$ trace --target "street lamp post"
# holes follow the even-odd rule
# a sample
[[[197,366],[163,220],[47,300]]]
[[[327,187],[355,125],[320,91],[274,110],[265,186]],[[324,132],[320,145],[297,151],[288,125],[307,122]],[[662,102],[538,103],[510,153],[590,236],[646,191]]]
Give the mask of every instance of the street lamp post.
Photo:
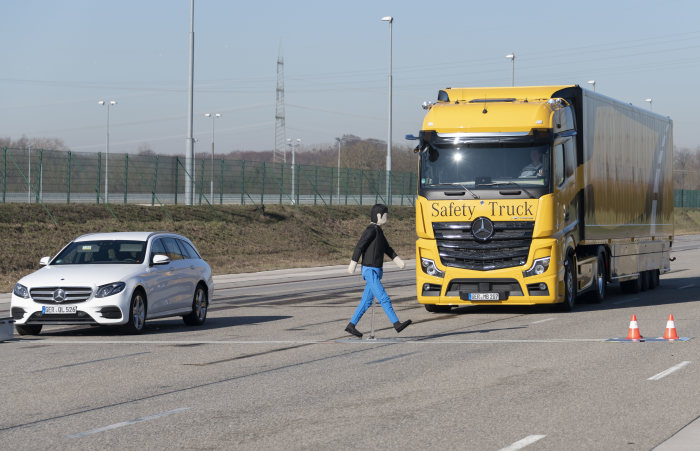
[[[295,193],[295,148],[300,146],[302,141],[301,138],[297,138],[294,142],[291,138],[287,138],[287,144],[290,148],[292,153],[292,164],[291,168],[292,172],[291,188],[291,192],[292,204],[296,204]]]
[[[102,100],[97,103],[103,106],[107,105],[107,123],[106,146],[105,171],[105,203],[109,203],[108,198],[109,194],[108,190],[109,178],[108,179],[109,174],[108,170],[109,166],[109,149],[110,115],[110,106],[113,106],[117,104],[116,100],[106,101]]]
[[[653,111],[652,102],[653,99],[651,98],[647,98],[646,97],[645,102],[648,102],[649,104],[650,111]]]
[[[596,81],[594,80],[589,80],[587,83],[592,85],[594,92],[596,91],[595,84],[596,86]]]
[[[213,204],[214,194],[214,185],[213,181],[214,173],[214,166],[215,144],[215,119],[222,116],[220,113],[205,113],[204,116],[208,118],[211,117],[212,119],[212,132],[211,155],[211,171],[210,175],[211,195],[211,201]]]
[[[515,54],[514,52],[505,56],[506,58],[511,60],[512,64],[512,86],[514,86],[514,66]]]
[[[28,203],[31,203],[31,190],[32,192],[31,183],[31,144],[29,144],[28,149]]]
[[[389,91],[388,114],[388,134],[387,147],[386,170],[386,185],[387,201],[390,206],[391,204],[391,166],[392,162],[391,160],[392,138],[392,90],[393,86],[392,79],[392,54],[393,48],[392,36],[393,16],[386,16],[381,18],[381,20],[389,23],[389,73],[388,77]]]
[[[338,146],[338,156],[337,177],[337,199],[340,199],[340,163],[341,149],[341,145],[342,139],[340,138],[336,138],[336,139]]]

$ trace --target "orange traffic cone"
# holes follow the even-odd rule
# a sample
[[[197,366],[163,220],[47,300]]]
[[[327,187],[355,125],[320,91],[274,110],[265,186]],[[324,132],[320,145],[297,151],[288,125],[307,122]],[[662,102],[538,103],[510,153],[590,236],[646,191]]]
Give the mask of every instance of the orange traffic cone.
[[[633,340],[638,340],[643,338],[641,335],[638,327],[636,315],[633,314],[630,321],[629,330],[626,339]]]
[[[663,338],[666,339],[679,339],[676,330],[674,319],[672,314],[670,314],[667,323],[665,333]]]

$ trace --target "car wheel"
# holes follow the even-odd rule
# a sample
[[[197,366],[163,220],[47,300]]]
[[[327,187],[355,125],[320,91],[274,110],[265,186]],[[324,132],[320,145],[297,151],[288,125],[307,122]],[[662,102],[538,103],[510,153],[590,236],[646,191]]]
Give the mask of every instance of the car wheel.
[[[605,255],[603,251],[599,251],[597,259],[597,271],[594,282],[595,286],[592,298],[593,303],[600,303],[604,301],[606,294],[607,275],[606,271],[605,262]]]
[[[204,324],[206,318],[208,306],[208,300],[205,288],[201,285],[198,285],[194,295],[192,305],[192,311],[187,315],[183,316],[183,321],[188,325],[198,326]]]
[[[39,335],[42,329],[42,324],[37,325],[33,324],[31,325],[14,325],[19,335]]]
[[[147,309],[145,294],[141,291],[137,289],[132,296],[129,312],[129,318],[125,328],[130,334],[138,334],[143,331],[145,324]]]
[[[564,285],[565,293],[564,301],[561,306],[562,310],[569,312],[573,310],[574,308],[576,296],[576,283],[573,256],[568,256],[565,263]]]
[[[451,311],[452,307],[453,306],[445,305],[425,304],[425,308],[428,312],[435,313],[447,313]]]

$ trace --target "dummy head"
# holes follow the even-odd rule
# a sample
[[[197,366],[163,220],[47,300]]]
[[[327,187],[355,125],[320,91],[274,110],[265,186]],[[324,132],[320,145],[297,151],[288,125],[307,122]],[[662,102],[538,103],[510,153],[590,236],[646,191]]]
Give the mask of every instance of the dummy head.
[[[375,204],[371,209],[370,215],[371,219],[371,222],[381,226],[387,222],[388,214],[388,208],[383,204]]]

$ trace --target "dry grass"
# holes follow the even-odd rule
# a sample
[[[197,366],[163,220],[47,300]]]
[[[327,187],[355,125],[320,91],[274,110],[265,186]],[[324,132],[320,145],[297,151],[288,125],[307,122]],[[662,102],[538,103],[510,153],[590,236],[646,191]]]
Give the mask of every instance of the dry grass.
[[[2,241],[0,248],[0,292],[9,292],[19,278],[37,269],[41,256],[53,255],[72,239],[84,233],[123,231],[149,231],[164,230],[182,234],[192,240],[216,274],[238,273],[297,267],[343,264],[349,261],[357,240],[369,221],[369,206],[319,207],[266,206],[264,212],[251,206],[196,207],[170,206],[165,208],[129,205],[112,207],[116,220],[105,206],[91,205],[48,205],[58,225],[54,225],[46,211],[40,205],[6,204],[0,206],[0,234]],[[411,259],[415,250],[414,211],[412,207],[391,207],[389,223],[384,228],[389,241],[402,258]]]
[[[691,234],[695,234],[700,233],[700,209],[694,208],[676,208],[674,212],[674,230],[676,235]]]

